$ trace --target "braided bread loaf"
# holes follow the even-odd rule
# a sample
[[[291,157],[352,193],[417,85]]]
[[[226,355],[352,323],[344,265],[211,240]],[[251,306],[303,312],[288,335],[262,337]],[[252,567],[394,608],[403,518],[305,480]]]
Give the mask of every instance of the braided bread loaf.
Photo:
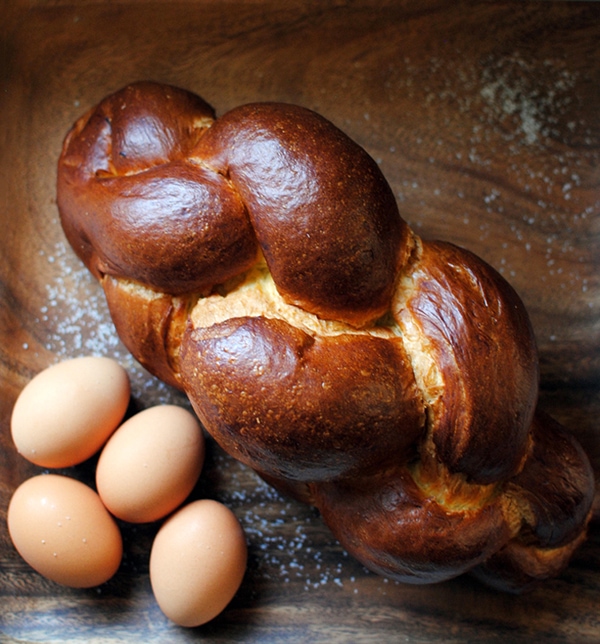
[[[593,471],[580,445],[562,427],[536,410],[538,373],[535,339],[521,300],[502,277],[478,257],[447,242],[427,242],[417,237],[400,217],[393,194],[373,159],[329,122],[309,110],[285,104],[262,103],[239,107],[216,119],[212,108],[197,96],[173,87],[146,82],[133,84],[106,98],[78,121],[66,137],[58,168],[58,204],[64,231],[72,247],[102,285],[116,329],[129,350],[150,372],[186,393],[205,428],[223,448],[281,490],[315,506],[342,545],[370,569],[408,583],[438,582],[469,571],[497,588],[518,592],[561,571],[585,536],[593,495]]]

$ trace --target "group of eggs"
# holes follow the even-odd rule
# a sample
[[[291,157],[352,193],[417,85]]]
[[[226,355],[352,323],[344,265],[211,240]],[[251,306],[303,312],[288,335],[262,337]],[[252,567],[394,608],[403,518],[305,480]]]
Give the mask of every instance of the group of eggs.
[[[50,580],[72,587],[95,587],[107,581],[119,570],[123,554],[122,536],[116,519],[133,523],[162,521],[151,546],[149,565],[151,587],[159,607],[169,619],[182,626],[193,627],[208,622],[222,612],[238,590],[246,570],[247,550],[244,533],[235,515],[224,505],[209,498],[186,502],[200,476],[205,456],[205,442],[200,424],[192,413],[177,405],[152,406],[124,420],[130,402],[130,384],[126,371],[113,359],[102,357],[84,357],[63,361],[40,372],[23,389],[16,400],[11,419],[11,434],[18,452],[30,462],[47,469],[67,468],[81,463],[99,453],[95,474],[96,489],[68,475],[43,472],[26,480],[13,492],[7,512],[8,532],[17,551],[32,568]]]

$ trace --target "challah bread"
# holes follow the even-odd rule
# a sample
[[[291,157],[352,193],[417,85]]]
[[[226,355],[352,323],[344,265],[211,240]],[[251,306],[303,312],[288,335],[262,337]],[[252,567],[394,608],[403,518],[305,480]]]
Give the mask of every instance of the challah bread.
[[[522,302],[507,282],[481,259],[453,244],[421,240],[400,217],[392,192],[372,158],[337,128],[310,110],[285,104],[263,103],[239,107],[218,118],[202,98],[170,86],[141,81],[114,93],[77,121],[66,137],[58,167],[58,204],[65,235],[81,259],[102,284],[118,334],[136,358],[160,378],[185,392],[206,429],[224,449],[283,491],[316,506],[340,543],[370,569],[405,582],[438,582],[470,571],[496,588],[517,592],[560,572],[585,536],[595,488],[588,458],[572,436],[536,410],[538,387],[537,354],[533,332]]]

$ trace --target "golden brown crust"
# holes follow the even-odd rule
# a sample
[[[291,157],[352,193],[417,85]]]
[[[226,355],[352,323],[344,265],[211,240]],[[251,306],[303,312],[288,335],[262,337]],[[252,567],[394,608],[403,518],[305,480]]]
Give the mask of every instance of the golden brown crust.
[[[586,533],[584,529],[575,539],[564,546],[555,548],[543,548],[532,545],[527,545],[518,541],[512,541],[488,559],[469,571],[472,575],[489,586],[501,591],[519,594],[533,589],[541,582],[557,576],[566,568],[575,551],[586,539]]]
[[[59,162],[58,183],[58,203],[62,224],[69,241],[91,272],[99,279],[105,274],[130,280],[173,294],[205,289],[246,269],[256,260],[257,246],[245,209],[236,192],[221,175],[207,170],[190,161],[189,153],[212,121],[212,109],[200,99],[182,90],[150,83],[127,87],[104,100],[97,108],[80,119],[67,136]]]
[[[171,386],[181,389],[179,374],[179,345],[177,340],[186,324],[189,306],[189,301],[185,298],[175,297],[168,294],[150,290],[137,283],[120,280],[107,275],[101,281],[111,316],[118,334],[124,345],[147,370]]]
[[[580,444],[558,422],[538,411],[531,426],[532,446],[521,472],[508,482],[506,494],[515,498],[522,507],[523,528],[520,534],[520,541],[548,549],[560,548],[578,538],[582,527],[588,520],[595,490],[590,484],[593,479],[593,472],[589,461]]]
[[[498,551],[511,538],[510,527],[504,516],[501,498],[487,491],[461,503],[454,497],[452,506],[443,504],[432,495],[426,493],[417,485],[414,474],[409,468],[400,466],[383,469],[375,476],[361,478],[344,483],[315,484],[315,502],[321,511],[324,519],[344,547],[367,567],[382,574],[406,583],[431,583],[446,580],[466,572]]]
[[[534,335],[522,302],[504,279],[488,265],[468,251],[444,242],[422,242],[422,252],[411,273],[411,287],[407,293],[400,288],[393,306],[400,328],[412,327],[427,340],[427,348],[443,382],[443,394],[431,404],[431,430],[438,457],[451,471],[463,473],[473,480],[483,484],[505,479],[518,471],[528,446],[528,437],[538,393],[538,371]]]
[[[566,567],[574,552],[586,538],[586,527],[591,518],[594,492],[592,468],[586,455],[577,441],[558,423],[548,416],[538,411],[532,424],[532,446],[521,472],[506,484],[505,498],[518,507],[521,524],[519,531],[497,552],[472,570],[474,576],[497,589],[509,592],[522,592],[536,586],[539,582],[556,576]]]
[[[293,105],[264,103],[239,107],[222,116],[199,142],[194,152],[204,163],[229,178],[240,192],[275,283],[286,300],[322,317],[345,320],[357,324],[371,321],[388,311],[398,269],[406,260],[409,243],[409,229],[399,215],[393,193],[375,163],[362,149],[326,120],[309,110]]]
[[[152,83],[136,83],[108,97],[77,122],[66,138],[58,169],[58,204],[66,237],[94,275],[101,280],[118,333],[134,356],[155,375],[186,392],[207,430],[227,450],[281,490],[317,507],[340,542],[370,569],[412,583],[436,582],[470,571],[492,586],[515,592],[559,572],[585,536],[594,489],[592,469],[580,445],[555,423],[536,414],[538,366],[533,332],[521,300],[502,277],[474,254],[447,243],[421,241],[400,217],[391,190],[373,160],[330,122],[301,107],[268,103],[239,107],[217,119],[205,101],[183,90]]]
[[[315,337],[281,320],[255,317],[234,319],[206,328],[188,329],[182,345],[181,369],[183,386],[204,425],[222,446],[240,460],[272,477],[295,481],[333,480],[370,472],[389,459],[403,463],[415,457],[417,444],[424,431],[424,407],[401,343],[361,334]]]

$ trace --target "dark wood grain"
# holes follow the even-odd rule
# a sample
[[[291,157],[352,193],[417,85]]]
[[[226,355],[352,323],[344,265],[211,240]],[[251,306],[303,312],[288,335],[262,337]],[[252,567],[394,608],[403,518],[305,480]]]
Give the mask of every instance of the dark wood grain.
[[[244,102],[270,100],[294,102],[320,111],[365,147],[381,165],[394,190],[403,215],[421,236],[448,240],[470,248],[500,270],[519,291],[531,314],[541,355],[541,405],[576,433],[600,474],[600,82],[600,4],[570,2],[376,2],[138,2],[108,3],[20,0],[4,4],[0,46],[0,632],[1,642],[318,642],[498,642],[592,642],[600,640],[600,528],[596,518],[589,537],[564,574],[528,595],[516,598],[491,592],[467,577],[429,587],[402,586],[370,574],[341,550],[312,510],[279,495],[211,444],[206,468],[195,495],[221,499],[233,508],[247,531],[250,551],[249,569],[240,592],[219,619],[197,630],[178,629],[164,618],[153,601],[147,576],[149,546],[157,526],[123,526],[126,556],[119,574],[100,589],[81,591],[54,586],[29,569],[10,544],[4,520],[13,488],[38,469],[18,457],[9,438],[9,418],[17,393],[36,372],[59,359],[93,353],[114,356],[131,372],[134,409],[165,401],[187,404],[183,397],[149,376],[132,360],[115,336],[101,292],[66,245],[57,217],[54,186],[56,162],[66,130],[85,109],[128,82],[145,78],[177,84],[202,94],[221,113]],[[93,460],[67,472],[91,483]]]

